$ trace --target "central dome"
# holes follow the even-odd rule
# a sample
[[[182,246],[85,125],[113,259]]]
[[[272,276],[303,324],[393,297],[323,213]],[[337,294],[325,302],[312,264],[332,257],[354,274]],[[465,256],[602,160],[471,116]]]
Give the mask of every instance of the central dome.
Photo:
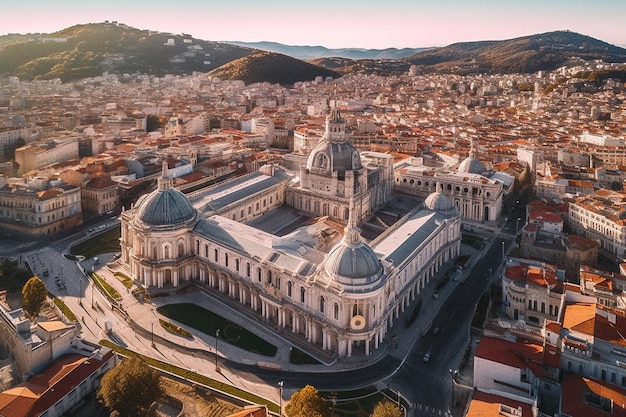
[[[335,172],[342,173],[348,171],[360,170],[362,167],[360,155],[348,139],[345,132],[345,121],[338,109],[333,109],[326,119],[326,128],[324,136],[317,146],[315,146],[309,155],[306,168],[310,171],[320,174],[331,175]]]
[[[343,142],[321,141],[310,153],[307,163],[307,169],[314,171],[321,171],[330,175],[334,172],[356,171],[362,168],[360,155],[351,143],[347,141]]]

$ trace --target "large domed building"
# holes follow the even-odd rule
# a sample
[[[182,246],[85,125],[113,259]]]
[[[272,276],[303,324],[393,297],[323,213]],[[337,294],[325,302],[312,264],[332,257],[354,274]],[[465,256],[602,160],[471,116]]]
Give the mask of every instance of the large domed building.
[[[280,328],[283,337],[294,339],[300,347],[310,345],[312,355],[321,350],[329,357],[368,356],[385,342],[387,334],[401,313],[414,302],[442,265],[459,255],[461,236],[459,214],[446,196],[440,193],[427,198],[427,203],[414,209],[370,243],[361,238],[357,224],[364,215],[376,206],[369,203],[375,195],[369,179],[382,175],[386,167],[375,166],[370,155],[363,159],[343,135],[339,114],[334,112],[329,119],[327,142],[318,144],[307,165],[310,188],[289,188],[289,178],[279,169],[265,169],[192,195],[192,199],[173,189],[165,167],[157,190],[143,197],[121,216],[121,261],[131,276],[142,283],[148,293],[170,292],[190,286],[200,287],[203,291],[221,293],[234,309],[246,309],[271,329]],[[346,207],[344,234],[326,246],[320,244],[323,235],[330,235],[324,221],[310,222],[283,236],[278,236],[253,225],[255,220],[290,201],[284,195]],[[335,184],[334,192],[325,189],[324,184]]]

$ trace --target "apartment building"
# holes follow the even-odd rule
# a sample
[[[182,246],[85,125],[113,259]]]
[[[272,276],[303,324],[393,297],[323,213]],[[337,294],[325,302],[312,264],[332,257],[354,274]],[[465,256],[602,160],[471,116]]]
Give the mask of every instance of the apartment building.
[[[78,158],[79,154],[79,150],[78,137],[74,136],[59,138],[43,143],[32,143],[17,149],[15,155],[15,161],[19,164],[18,175],[23,175],[28,172],[40,169],[52,164],[66,161],[71,159]]]
[[[530,325],[539,327],[543,326],[545,320],[557,320],[562,309],[565,298],[565,292],[562,280],[564,273],[552,265],[530,260],[523,259],[515,260],[511,258],[502,272],[502,300],[504,312],[507,317],[525,322]]]
[[[579,198],[569,204],[569,225],[575,233],[589,239],[597,240],[600,245],[599,249],[601,253],[619,263],[624,259],[626,247],[626,226],[624,222],[626,215],[626,210],[623,205],[626,200],[626,193],[604,190],[598,190],[591,195]]]
[[[59,181],[50,181],[46,178],[36,178],[32,180],[24,180],[18,183],[7,184],[0,189],[0,223],[6,228],[25,235],[29,235],[33,237],[51,235],[82,223],[81,192],[79,187],[66,184]]]

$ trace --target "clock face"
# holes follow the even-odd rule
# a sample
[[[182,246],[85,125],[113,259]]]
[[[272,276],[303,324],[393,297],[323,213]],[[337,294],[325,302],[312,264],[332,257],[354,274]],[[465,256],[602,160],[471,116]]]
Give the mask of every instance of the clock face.
[[[354,330],[361,330],[365,328],[365,326],[366,322],[364,317],[360,315],[356,315],[351,318],[350,325],[350,327]]]

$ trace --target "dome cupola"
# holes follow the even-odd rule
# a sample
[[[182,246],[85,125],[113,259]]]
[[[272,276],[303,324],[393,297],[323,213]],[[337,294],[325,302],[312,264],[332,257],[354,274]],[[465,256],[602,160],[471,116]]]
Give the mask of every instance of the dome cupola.
[[[350,213],[350,218],[346,227],[343,239],[334,246],[329,252],[325,260],[324,269],[327,278],[341,284],[346,292],[364,292],[378,287],[383,281],[383,266],[379,259],[371,248],[361,240],[359,228],[352,223],[354,206],[351,202]]]
[[[182,192],[173,188],[173,181],[167,175],[167,165],[164,161],[162,177],[158,180],[158,189],[143,197],[137,202],[138,212],[137,218],[146,225],[150,227],[172,227],[185,225],[196,218],[196,211],[187,198]]]

